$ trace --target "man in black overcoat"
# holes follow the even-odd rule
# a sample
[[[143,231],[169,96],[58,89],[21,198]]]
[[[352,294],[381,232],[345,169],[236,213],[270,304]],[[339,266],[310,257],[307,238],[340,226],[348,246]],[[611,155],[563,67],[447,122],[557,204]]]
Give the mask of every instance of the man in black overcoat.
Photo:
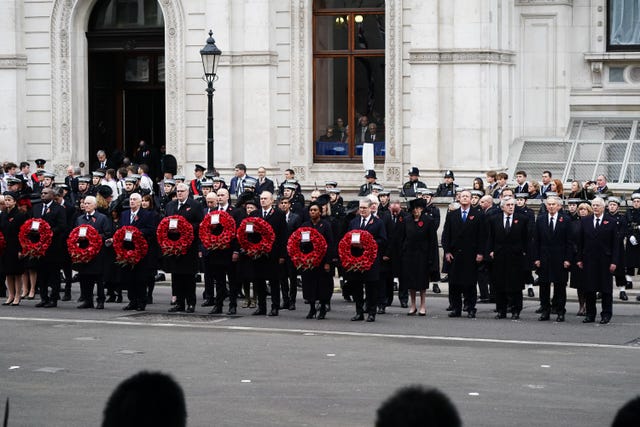
[[[573,254],[571,219],[561,211],[561,200],[556,196],[548,196],[545,201],[546,211],[538,216],[534,231],[532,258],[537,272],[540,291],[540,299],[542,311],[538,320],[542,321],[549,320],[552,308],[550,298],[550,283],[554,284],[554,310],[557,314],[557,322],[564,322],[566,299],[566,287]]]
[[[453,310],[449,313],[449,317],[460,317],[462,309],[462,294],[466,303],[469,318],[475,318],[476,314],[477,291],[476,287],[478,267],[484,258],[484,246],[486,242],[486,230],[483,215],[480,211],[471,209],[471,194],[469,190],[463,190],[459,196],[460,208],[447,213],[442,234],[442,244],[446,261],[450,263],[449,274],[449,298]]]
[[[605,203],[602,198],[596,197],[591,202],[593,210],[593,215],[581,218],[577,245],[578,249],[577,266],[585,271],[585,281],[583,285],[586,301],[586,316],[582,323],[594,323],[596,316],[596,293],[601,292],[601,324],[606,324],[610,322],[612,315],[612,294],[613,288],[612,277],[619,265],[620,259],[618,236],[616,224],[605,212]]]
[[[33,206],[32,210],[34,218],[38,218],[46,221],[49,225],[53,234],[51,244],[43,257],[37,263],[37,283],[40,290],[41,301],[35,307],[43,307],[47,308],[56,307],[59,296],[60,288],[60,271],[63,259],[63,255],[66,250],[66,242],[64,238],[68,229],[65,209],[54,201],[54,188],[42,188],[41,193],[41,202]],[[47,293],[49,288],[51,288],[51,294]]]

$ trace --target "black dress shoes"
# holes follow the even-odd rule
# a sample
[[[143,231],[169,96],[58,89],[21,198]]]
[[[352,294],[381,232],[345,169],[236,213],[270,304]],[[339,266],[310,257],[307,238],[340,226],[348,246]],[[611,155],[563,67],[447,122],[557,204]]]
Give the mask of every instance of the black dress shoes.
[[[373,314],[369,314],[366,320],[366,322],[375,322],[375,315]]]
[[[629,300],[628,299],[628,297],[625,291],[621,291],[619,294],[619,296],[620,300],[625,301]]]
[[[325,319],[327,311],[326,306],[321,305],[321,306],[318,312],[317,317],[318,320],[322,320]]]
[[[506,313],[498,313],[497,315],[496,313],[495,319],[502,319],[506,318]]]
[[[176,304],[169,309],[168,312],[172,313],[179,312],[183,312],[185,311],[185,307],[181,305]]]
[[[123,299],[122,294],[118,294],[117,296],[116,294],[116,301],[114,302],[118,303],[122,303],[123,301]]]
[[[290,303],[288,302],[284,302],[280,307],[281,310],[289,310],[290,306]]]
[[[266,310],[258,309],[256,310],[251,314],[255,316],[260,315],[266,315]]]
[[[138,305],[135,309],[135,311],[144,311],[146,310],[146,306],[142,304]]]
[[[406,302],[401,302],[401,308],[408,308],[408,303]]]
[[[221,314],[222,312],[222,307],[216,306],[208,313],[211,314]]]
[[[39,303],[35,304],[35,307],[40,308],[45,307],[46,303],[47,305],[47,300],[41,300]]]
[[[540,314],[544,312],[546,310],[541,306],[537,309],[536,309],[535,313],[538,314]]]
[[[446,311],[453,311],[453,309],[452,305],[449,305],[446,309]]]
[[[364,320],[364,316],[361,312],[360,314],[357,314],[351,318],[351,321],[362,321]]]
[[[469,311],[467,315],[468,318],[476,318],[476,314],[477,310],[476,309],[473,309],[469,310]]]
[[[138,307],[133,303],[131,302],[124,307],[123,308],[124,311],[131,311],[136,309]]]
[[[531,298],[535,297],[535,294],[533,288],[528,288],[527,292],[528,296],[529,297],[533,297]]]
[[[434,283],[432,289],[434,293],[439,294],[441,293],[441,289],[440,289],[438,284],[436,283]]]
[[[558,314],[556,320],[556,322],[564,322],[565,320],[565,315],[563,314]]]
[[[514,312],[513,314],[512,312],[511,319],[514,320],[519,320],[520,317],[518,312]]]
[[[306,319],[313,319],[316,315],[316,310],[314,305],[313,304],[309,312],[306,316]]]
[[[53,300],[49,300],[42,306],[45,308],[53,308],[57,307],[57,301]]]
[[[94,308],[93,303],[91,300],[85,299],[82,303],[77,306],[78,309],[83,309]]]
[[[273,317],[278,316],[279,314],[278,309],[273,309],[269,312],[268,316]]]
[[[102,301],[98,302],[97,301],[95,308],[98,309],[104,309],[104,302]]]
[[[594,323],[596,318],[592,317],[587,316],[587,317],[584,318],[586,319],[583,319],[582,323]]]
[[[227,315],[235,315],[237,314],[237,310],[236,307],[230,306],[228,310]]]
[[[383,307],[379,307],[377,311],[377,314],[385,314],[386,312],[385,308]]]
[[[206,307],[213,306],[214,304],[213,300],[209,299],[205,299],[201,305],[201,307]]]
[[[459,311],[451,311],[448,315],[448,317],[453,318],[461,317],[461,312]]]
[[[611,318],[610,316],[603,316],[600,321],[599,323],[602,324],[608,324],[610,322]]]
[[[195,311],[195,305],[187,305],[186,312],[189,313],[194,313]]]
[[[288,309],[290,311],[294,311],[296,310],[296,306],[294,302],[291,302]]]
[[[105,302],[108,303],[115,303],[116,301],[116,296],[114,295],[110,295],[106,300]]]
[[[550,320],[550,313],[548,312],[543,312],[538,319],[540,321],[546,321]]]
[[[61,301],[70,301],[71,299],[71,295],[69,291],[69,293],[65,292],[63,296],[61,297]]]

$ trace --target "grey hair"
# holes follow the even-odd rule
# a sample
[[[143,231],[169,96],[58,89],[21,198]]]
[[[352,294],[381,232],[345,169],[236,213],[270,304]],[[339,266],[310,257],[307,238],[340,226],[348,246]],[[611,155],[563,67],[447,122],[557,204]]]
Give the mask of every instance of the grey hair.
[[[364,204],[368,207],[372,207],[370,206],[374,203],[373,202],[370,198],[366,197],[359,199],[359,206]]]
[[[501,198],[500,205],[501,208],[504,207],[507,202],[512,201],[516,202],[515,201],[512,197],[509,196],[502,199]]]
[[[597,203],[604,207],[605,206],[605,202],[603,198],[599,197],[595,197],[595,198],[591,200],[591,204],[592,206]]]

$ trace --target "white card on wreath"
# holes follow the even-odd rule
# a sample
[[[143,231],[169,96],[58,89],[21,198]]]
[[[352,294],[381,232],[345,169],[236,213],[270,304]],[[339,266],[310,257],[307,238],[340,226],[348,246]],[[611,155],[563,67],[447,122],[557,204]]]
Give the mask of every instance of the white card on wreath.
[[[174,230],[178,228],[178,220],[176,219],[170,219],[169,224],[169,229]]]
[[[245,228],[246,232],[247,233],[249,234],[254,232],[254,227],[253,223],[247,223]]]
[[[127,231],[125,232],[124,241],[128,242],[132,242],[133,238],[133,232],[131,231]]]
[[[79,230],[78,236],[81,238],[86,238],[87,234],[87,227],[80,227]]]
[[[38,231],[40,226],[40,222],[36,221],[34,221],[33,223],[32,221],[31,230],[34,231]]]
[[[310,232],[308,231],[302,231],[301,234],[301,241],[302,243],[306,243],[310,242]]]
[[[351,245],[360,244],[361,240],[361,234],[359,233],[353,233],[351,237]]]
[[[219,224],[220,220],[220,215],[218,214],[212,214],[211,217],[211,224],[213,225],[215,225]]]

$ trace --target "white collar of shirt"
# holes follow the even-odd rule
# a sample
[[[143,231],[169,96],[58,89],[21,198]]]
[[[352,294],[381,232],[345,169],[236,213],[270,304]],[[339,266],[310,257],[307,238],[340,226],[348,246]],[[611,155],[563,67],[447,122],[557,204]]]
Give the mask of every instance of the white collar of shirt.
[[[138,214],[139,210],[134,211],[136,212],[132,211],[131,210],[131,215],[134,216],[136,216]]]
[[[365,225],[368,224],[372,216],[372,215],[367,216],[369,217],[364,218],[365,222],[364,223]],[[362,222],[362,216],[361,218],[361,224]]]
[[[549,220],[553,220],[555,223],[557,218],[557,213],[553,215],[549,215]]]
[[[602,222],[603,216],[602,214],[600,217],[599,217],[595,215],[594,216],[593,222],[595,226],[596,225],[596,221],[600,220],[600,222]]]

